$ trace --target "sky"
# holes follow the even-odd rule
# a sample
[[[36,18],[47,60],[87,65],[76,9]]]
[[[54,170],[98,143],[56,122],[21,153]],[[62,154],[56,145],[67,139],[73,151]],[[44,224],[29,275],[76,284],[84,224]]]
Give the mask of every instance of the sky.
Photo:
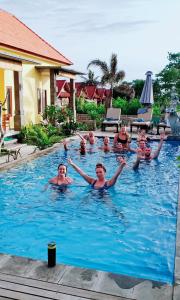
[[[118,57],[118,66],[119,70],[124,70],[126,74],[125,80],[130,81],[137,79],[145,79],[145,75],[146,71],[151,70],[154,75],[161,71],[168,62],[167,58],[168,52],[180,52],[180,36],[179,32],[180,26],[180,0],[73,0],[39,0],[35,1],[25,0],[0,0],[0,8],[5,10],[13,14],[73,62],[73,69],[87,73],[87,66],[90,61],[96,58],[109,62],[112,53],[116,53]],[[97,68],[91,68],[98,75],[100,74]]]

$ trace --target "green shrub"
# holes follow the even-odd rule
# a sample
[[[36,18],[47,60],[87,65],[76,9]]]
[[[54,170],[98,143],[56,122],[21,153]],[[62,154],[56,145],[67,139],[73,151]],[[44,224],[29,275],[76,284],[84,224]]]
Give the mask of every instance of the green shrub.
[[[77,123],[77,129],[81,131],[88,131],[89,130],[88,125],[89,124],[83,123]]]
[[[62,134],[66,136],[68,136],[72,134],[76,131],[78,127],[78,123],[71,121],[69,122],[67,122],[62,125]]]
[[[135,98],[133,99],[129,102],[128,103],[128,115],[136,115],[138,110],[138,109],[142,107],[141,103],[138,101],[140,100]]]
[[[126,115],[133,115],[137,114],[138,109],[143,106],[139,103],[139,100],[135,98],[128,102],[128,101],[119,97],[117,99],[113,99],[113,107],[117,108],[121,108],[121,114]]]
[[[97,105],[95,102],[88,102],[86,101],[82,98],[78,99],[77,98],[76,103],[77,113],[84,113],[86,114],[91,111],[96,111],[101,115],[105,113],[105,106],[102,104]]]
[[[161,108],[159,104],[154,104],[153,107],[153,116],[157,116],[160,117],[161,115]]]
[[[21,141],[26,143],[28,144],[35,145],[41,150],[51,146],[55,143],[60,141],[62,138],[61,136],[57,135],[57,129],[52,126],[51,127],[45,126],[47,127],[40,125],[36,125],[30,124],[30,125],[23,127],[20,133],[20,137]],[[48,130],[49,128],[49,132]]]
[[[67,108],[62,108],[58,106],[52,105],[48,106],[46,106],[46,107],[43,114],[43,119],[48,121],[48,123],[54,126],[56,123],[56,122],[60,123],[65,122],[67,122],[68,119],[72,120],[73,118],[73,113],[71,109]]]

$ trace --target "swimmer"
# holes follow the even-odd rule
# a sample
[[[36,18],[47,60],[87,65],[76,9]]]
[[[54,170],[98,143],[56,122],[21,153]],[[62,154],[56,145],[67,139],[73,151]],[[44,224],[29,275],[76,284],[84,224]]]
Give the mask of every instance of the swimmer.
[[[80,151],[78,152],[82,155],[85,155],[87,151],[86,144],[86,140],[84,139],[83,138],[80,142],[80,148],[78,149],[74,149],[78,151]],[[63,142],[65,152],[66,151],[68,151],[69,150],[67,145],[67,141],[65,139]]]
[[[124,149],[128,149],[129,142],[130,140],[128,132],[126,131],[126,127],[124,126],[123,125],[119,133],[116,134],[114,138],[114,148],[118,148],[118,145],[119,143],[122,144],[122,145]]]
[[[83,140],[84,139],[88,141],[90,141],[88,142],[92,145],[94,145],[96,141],[96,137],[95,137],[93,132],[91,130],[89,133],[83,136],[81,134],[77,133],[79,137]]]
[[[96,173],[97,179],[95,179],[89,176],[82,170],[70,159],[68,161],[71,166],[90,184],[94,189],[107,189],[112,186],[116,183],[118,177],[121,173],[126,164],[126,162],[124,158],[119,156],[117,160],[121,163],[120,164],[115,174],[114,175],[110,180],[106,180],[105,177],[106,169],[102,163],[100,163],[96,164]]]
[[[67,167],[63,164],[59,164],[58,169],[58,175],[55,177],[50,179],[49,182],[49,183],[54,184],[59,186],[64,185],[62,186],[67,185],[68,185],[72,183],[74,181],[71,178],[66,176],[67,174]]]
[[[158,158],[160,152],[164,141],[165,134],[161,134],[160,137],[160,142],[159,142],[157,150],[153,151],[155,152],[153,154],[152,151],[150,147],[146,147],[144,151],[143,152],[140,148],[137,152],[137,157],[135,162],[133,166],[133,168],[134,170],[138,168],[140,163],[140,161],[144,160],[148,161],[152,161],[150,160]]]
[[[103,146],[102,146],[98,148],[104,151],[104,152],[108,152],[111,151],[110,142],[110,140],[108,136],[105,136],[103,140]]]
[[[133,148],[129,147],[129,151],[136,153],[139,153],[137,152],[141,151],[142,155],[145,155],[145,151],[147,147],[146,144],[147,143],[143,140],[140,140],[139,143],[139,147],[135,149],[136,148]]]
[[[138,144],[140,141],[145,141],[146,142],[150,140],[150,138],[146,135],[146,131],[143,129],[139,131],[137,138],[137,140]]]

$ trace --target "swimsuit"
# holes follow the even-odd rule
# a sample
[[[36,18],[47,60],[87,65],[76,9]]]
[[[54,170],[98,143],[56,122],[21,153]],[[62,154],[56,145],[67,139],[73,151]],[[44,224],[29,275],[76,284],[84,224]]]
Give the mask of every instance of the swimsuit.
[[[95,185],[97,181],[96,179],[92,184],[93,185],[91,185],[93,189],[100,190],[108,189],[109,187],[107,184],[107,180],[104,185],[104,186],[96,188]]]
[[[117,142],[123,144],[127,144],[128,140],[127,136],[126,138],[127,139],[123,140],[121,138],[120,139],[118,135]]]

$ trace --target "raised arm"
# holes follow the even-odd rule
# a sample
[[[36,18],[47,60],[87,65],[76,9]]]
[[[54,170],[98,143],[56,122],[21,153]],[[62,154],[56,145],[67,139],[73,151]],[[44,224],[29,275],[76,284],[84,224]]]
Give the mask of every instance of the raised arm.
[[[144,158],[142,155],[142,151],[139,149],[137,153],[137,157],[136,160],[133,165],[133,170],[134,170],[138,169],[141,159],[145,159]]]
[[[73,162],[69,157],[68,162],[82,177],[90,184],[94,184],[92,183],[96,180],[92,178],[82,171],[81,168],[80,168],[74,163]]]
[[[159,158],[158,157],[163,144],[164,140],[165,134],[161,134],[160,139],[160,141],[157,149],[152,156],[153,159]]]
[[[124,158],[122,157],[118,157],[118,162],[119,160],[120,164],[116,172],[113,177],[109,180],[107,182],[108,186],[112,186],[116,183],[117,179],[121,173],[123,169],[126,164],[126,162]]]

